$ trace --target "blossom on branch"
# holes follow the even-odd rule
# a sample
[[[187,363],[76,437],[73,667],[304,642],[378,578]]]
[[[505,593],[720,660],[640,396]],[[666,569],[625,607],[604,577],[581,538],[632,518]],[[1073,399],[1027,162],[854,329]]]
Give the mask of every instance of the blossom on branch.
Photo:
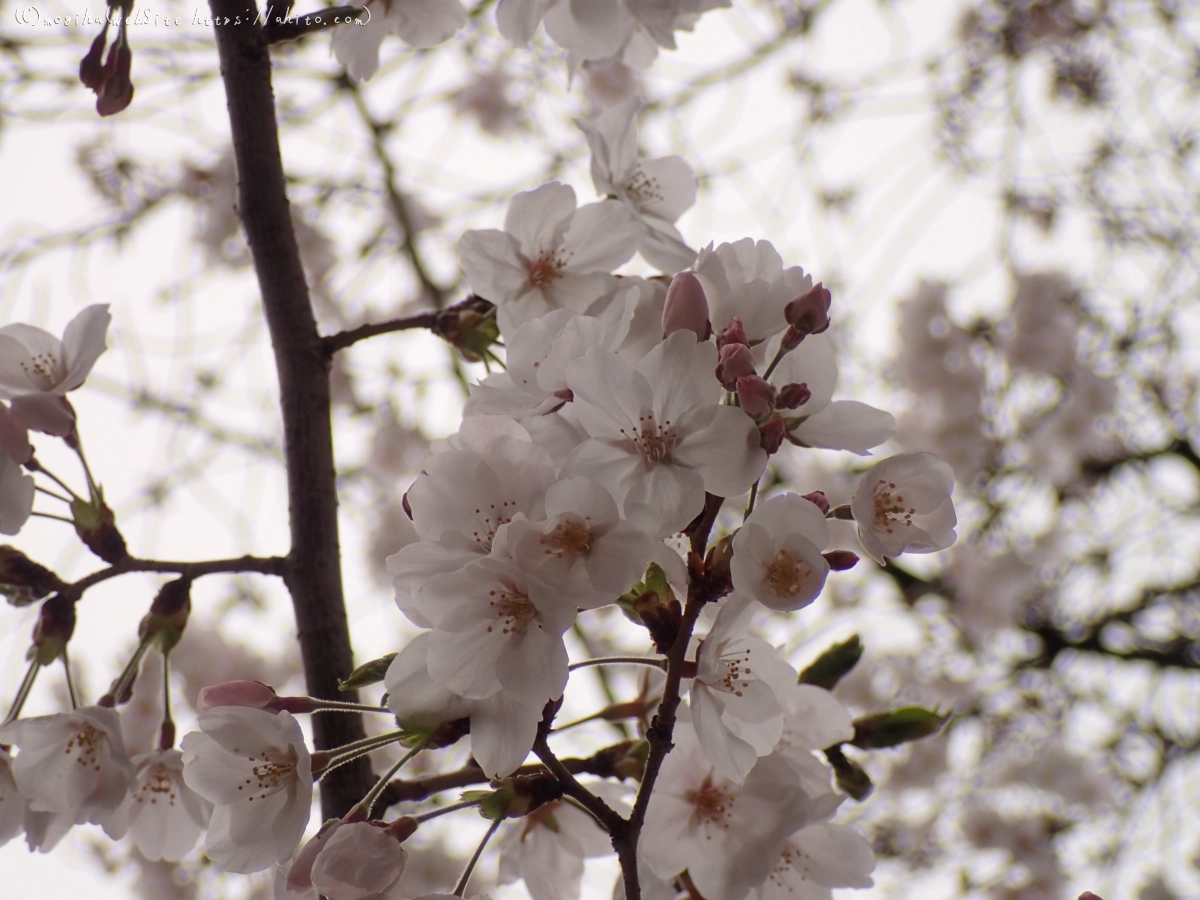
[[[812,501],[793,493],[772,497],[754,509],[734,538],[731,574],[735,590],[768,608],[780,611],[796,611],[810,604],[822,590],[830,568],[822,553],[829,542],[829,529],[822,512]]]
[[[957,520],[951,497],[955,479],[949,465],[932,453],[920,452],[889,457],[867,471],[854,494],[850,506],[857,525],[860,543],[869,555],[881,565],[888,559],[904,553],[929,553],[948,548],[956,539],[955,527]]]
[[[365,24],[349,23],[335,29],[331,39],[332,51],[351,79],[357,82],[371,78],[379,68],[379,50],[384,38],[391,32],[412,47],[431,47],[446,41],[463,28],[467,20],[466,12],[459,0],[370,0],[362,5],[371,13]]]

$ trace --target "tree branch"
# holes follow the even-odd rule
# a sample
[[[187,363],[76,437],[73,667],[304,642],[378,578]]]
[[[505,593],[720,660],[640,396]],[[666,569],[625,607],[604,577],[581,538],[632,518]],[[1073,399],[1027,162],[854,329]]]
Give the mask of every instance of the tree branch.
[[[439,312],[431,311],[416,314],[379,323],[366,324],[322,338],[322,346],[326,356],[331,355],[350,346],[359,341],[379,335],[405,330],[424,328],[433,329],[439,319]]]
[[[108,568],[96,571],[75,582],[66,585],[58,593],[76,599],[92,586],[112,578],[131,573],[168,573],[193,578],[214,574],[256,573],[284,577],[288,560],[283,557],[255,557],[247,555],[239,558],[186,562],[152,560],[129,557]]]
[[[227,100],[238,179],[238,208],[254,264],[278,372],[286,457],[291,543],[285,580],[291,594],[308,691],[315,698],[357,700],[338,691],[338,680],[353,671],[353,659],[342,587],[332,432],[328,358],[323,352],[310,301],[287,199],[271,78],[271,62],[266,37],[257,23],[245,21],[243,0],[209,0],[216,22],[215,35]],[[324,817],[340,817],[365,795],[372,782],[368,761],[363,758],[340,767],[320,783]],[[361,739],[365,735],[360,714],[315,717],[312,724],[316,748],[326,749]]]

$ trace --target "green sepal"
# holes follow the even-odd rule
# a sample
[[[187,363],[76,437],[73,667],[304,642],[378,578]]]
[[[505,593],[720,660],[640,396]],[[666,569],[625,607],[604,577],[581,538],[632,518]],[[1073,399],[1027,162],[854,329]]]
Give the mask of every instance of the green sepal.
[[[854,720],[855,736],[849,743],[861,749],[883,749],[922,739],[936,733],[950,717],[949,713],[945,714],[910,705],[893,711],[872,714]]]
[[[345,692],[372,685],[383,681],[387,670],[397,653],[393,652],[370,661],[356,668],[347,678],[339,680],[338,687],[339,691]]]
[[[798,683],[813,685],[831,691],[843,677],[851,671],[860,660],[864,650],[860,636],[855,634],[846,640],[835,644],[828,648],[811,664],[800,673]]]

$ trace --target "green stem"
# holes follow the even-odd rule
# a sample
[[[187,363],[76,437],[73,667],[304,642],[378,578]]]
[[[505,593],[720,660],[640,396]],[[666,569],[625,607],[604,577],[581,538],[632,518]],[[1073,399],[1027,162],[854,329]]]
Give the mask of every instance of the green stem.
[[[453,891],[453,895],[460,898],[464,895],[467,884],[480,857],[487,844],[504,819],[494,819],[466,866]]]
[[[3,724],[8,724],[18,718],[36,680],[37,674],[41,666],[36,658],[31,661],[29,668],[28,668]]]
[[[480,802],[477,800],[466,800],[437,809],[412,817],[416,822],[423,823],[450,813],[466,809],[477,807]]]
[[[175,726],[171,711],[171,698],[169,672],[169,654],[163,653],[163,694],[164,712],[160,731],[159,750],[169,750],[174,746],[175,734]]]
[[[749,500],[743,516],[743,523],[753,511],[756,501],[759,486],[759,482],[757,479],[751,489]]]
[[[68,652],[64,645],[61,656],[63,664],[69,696],[73,711],[79,708],[78,698],[71,671]]]
[[[428,741],[423,741],[413,748],[391,767],[387,772],[382,775],[364,798],[356,805],[355,809],[361,809],[366,818],[370,818],[372,807],[389,782],[398,772],[402,767],[426,747]]]
[[[397,730],[376,736],[366,738],[339,747],[327,752],[330,754],[321,772],[322,777],[340,765],[366,755],[377,749],[399,741],[406,736],[408,732]]]
[[[390,713],[391,711],[386,707],[320,699],[321,698],[312,698],[318,705],[311,709],[313,713],[328,711],[359,712],[369,712]]]
[[[613,656],[615,657],[602,657],[578,662],[569,665],[569,671],[574,671],[578,669],[587,667],[614,664],[642,665],[665,670],[666,666],[664,659],[654,658]]]
[[[152,639],[149,635],[142,638],[132,657],[110,688],[109,693],[113,701],[114,706],[120,704],[123,696],[137,676],[141,662],[150,645]]]

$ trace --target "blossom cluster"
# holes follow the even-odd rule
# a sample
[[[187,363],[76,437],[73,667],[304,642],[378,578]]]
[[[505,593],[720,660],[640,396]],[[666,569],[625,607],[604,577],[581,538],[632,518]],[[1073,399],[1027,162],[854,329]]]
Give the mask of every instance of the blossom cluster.
[[[119,679],[104,703],[57,715],[15,719],[0,728],[0,741],[17,749],[0,760],[1,837],[25,833],[31,848],[49,850],[73,824],[98,823],[115,839],[129,833],[147,859],[179,859],[204,835],[207,855],[225,871],[245,873],[277,868],[276,896],[288,900],[322,895],[337,900],[396,897],[418,817],[371,818],[387,777],[344,818],[327,822],[304,846],[316,778],[347,760],[398,741],[420,753],[468,737],[474,761],[499,787],[479,807],[492,818],[521,817],[502,840],[501,879],[524,879],[534,900],[578,896],[583,859],[613,850],[595,820],[553,793],[525,802],[511,777],[534,751],[568,685],[571,669],[565,636],[583,612],[617,604],[644,627],[660,654],[688,644],[681,672],[687,697],[669,740],[675,744],[652,781],[638,861],[643,894],[673,898],[684,885],[710,900],[827,897],[832,888],[869,886],[875,858],[863,837],[832,820],[845,797],[819,751],[862,738],[848,712],[822,687],[803,683],[782,652],[750,631],[759,612],[796,613],[815,601],[832,573],[857,564],[855,552],[831,546],[830,518],[855,520],[862,548],[875,560],[944,549],[954,541],[953,477],[947,465],[929,452],[888,457],[866,471],[849,505],[833,508],[821,491],[758,496],[771,457],[821,448],[865,455],[888,439],[895,421],[887,412],[839,397],[828,290],[764,241],[742,240],[693,251],[673,224],[695,199],[695,178],[682,158],[640,158],[633,100],[579,125],[591,146],[593,183],[605,199],[578,207],[573,188],[553,182],[513,198],[503,230],[469,231],[459,243],[465,276],[504,340],[506,365],[474,386],[458,433],[435,443],[403,500],[409,541],[387,560],[398,608],[421,632],[391,658],[381,679],[399,730],[346,747],[310,752],[296,714],[339,705],[283,696],[255,681],[213,686],[200,694],[198,728],[173,747],[174,728],[164,725],[159,749],[129,758],[115,709],[129,685]],[[0,387],[32,408],[64,412],[62,393],[79,385],[103,345],[104,310],[91,307],[61,342],[25,325],[0,329]],[[187,619],[164,606],[159,618],[143,629],[168,653]],[[723,502],[746,496],[744,517],[702,555]],[[589,788],[614,810],[630,809],[626,787],[603,781]],[[703,636],[684,628],[679,599],[711,611]],[[664,274],[648,278],[615,273],[638,253]],[[636,752],[622,774],[640,779]],[[632,660],[662,670],[660,656]]]

